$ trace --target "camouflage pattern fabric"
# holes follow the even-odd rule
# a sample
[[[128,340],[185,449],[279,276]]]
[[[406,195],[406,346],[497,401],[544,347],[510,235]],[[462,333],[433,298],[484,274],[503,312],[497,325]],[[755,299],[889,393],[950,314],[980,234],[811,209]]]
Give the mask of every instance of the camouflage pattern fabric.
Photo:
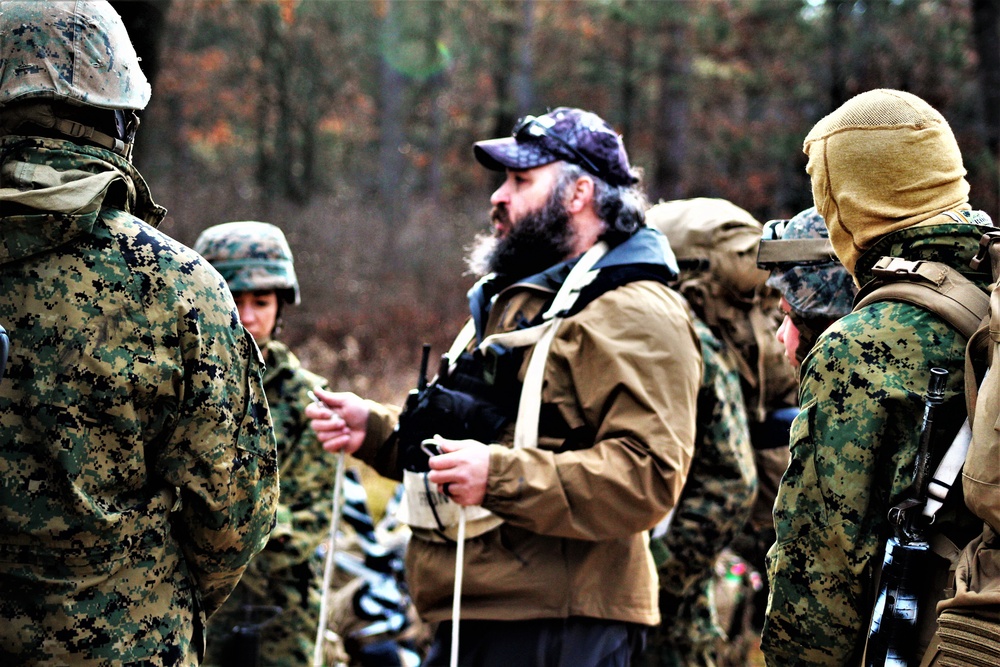
[[[228,597],[251,557],[263,547],[272,526],[277,495],[277,467],[273,435],[261,381],[262,360],[252,338],[239,323],[236,308],[220,276],[201,257],[140,219],[156,222],[165,214],[150,198],[142,178],[129,162],[109,151],[58,140],[11,136],[0,138],[0,317],[11,337],[8,371],[0,385],[0,592],[0,664],[147,665],[196,665],[203,648],[203,622]]]
[[[39,98],[62,100],[107,109],[144,109],[150,99],[151,91],[125,27],[117,13],[107,2],[39,2],[35,0],[4,0],[0,9],[0,26],[4,37],[0,47],[0,107],[16,100]]]
[[[660,576],[660,597],[661,625],[649,632],[642,665],[714,665],[714,645],[725,636],[718,623],[711,592],[716,558],[742,528],[749,515],[756,493],[756,477],[746,412],[738,374],[724,361],[721,344],[704,323],[691,317],[702,348],[704,368],[697,406],[697,429],[694,456],[688,478],[666,534],[650,541]]]
[[[304,369],[293,353],[281,342],[270,340],[263,350],[267,364],[264,385],[273,420],[280,466],[280,497],[276,524],[266,548],[253,560],[231,596],[210,622],[208,629],[208,653],[205,664],[224,665],[230,629],[246,619],[245,606],[279,606],[282,612],[274,617],[264,612],[258,620],[269,620],[261,629],[261,665],[279,667],[311,664],[320,611],[323,565],[315,556],[317,547],[328,537],[332,510],[331,501],[335,477],[332,460],[324,451],[304,415],[304,409],[311,401],[307,394],[311,388],[327,386],[326,380]]]
[[[876,302],[835,322],[819,339],[802,366],[800,399],[802,411],[792,424],[790,447],[793,458],[782,480],[774,511],[777,539],[767,558],[771,592],[761,645],[769,665],[839,665],[859,663],[874,599],[873,570],[880,564],[882,547],[889,532],[887,510],[902,500],[912,481],[914,459],[919,446],[919,425],[932,366],[949,370],[945,402],[937,414],[931,464],[932,470],[964,418],[964,380],[965,339],[932,312],[901,302]],[[871,280],[871,265],[884,255],[943,262],[985,287],[986,274],[972,274],[966,264],[976,250],[983,228],[968,224],[916,226],[886,236],[863,255],[855,268],[860,282]],[[963,505],[960,494],[951,494],[935,525],[956,544],[965,544],[982,526]]]
[[[196,241],[194,249],[211,262],[224,278],[232,292],[267,290],[276,290],[280,298],[297,305],[300,301],[300,292],[291,250],[281,229],[270,223],[254,221],[237,221],[215,225],[203,231]]]
[[[812,263],[773,270],[767,284],[781,293],[793,310],[798,312],[802,318],[825,317],[831,319],[836,319],[851,312],[857,289],[851,275],[838,260],[829,262]],[[787,240],[829,238],[824,220],[813,206],[792,217],[788,222],[785,232],[781,238]]]

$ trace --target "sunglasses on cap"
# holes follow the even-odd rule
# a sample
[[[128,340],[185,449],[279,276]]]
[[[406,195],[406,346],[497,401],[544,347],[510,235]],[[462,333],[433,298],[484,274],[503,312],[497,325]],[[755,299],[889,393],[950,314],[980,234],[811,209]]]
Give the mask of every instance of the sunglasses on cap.
[[[520,119],[515,125],[512,134],[516,141],[523,142],[545,138],[549,138],[577,160],[579,164],[596,176],[601,176],[601,170],[588,158],[572,145],[562,136],[553,129],[554,119],[546,116],[540,117],[529,115]]]
[[[788,226],[789,220],[771,220],[764,224],[758,249],[757,266],[762,269],[789,268],[796,266],[831,263],[838,261],[829,238],[804,238],[786,239],[782,238]]]

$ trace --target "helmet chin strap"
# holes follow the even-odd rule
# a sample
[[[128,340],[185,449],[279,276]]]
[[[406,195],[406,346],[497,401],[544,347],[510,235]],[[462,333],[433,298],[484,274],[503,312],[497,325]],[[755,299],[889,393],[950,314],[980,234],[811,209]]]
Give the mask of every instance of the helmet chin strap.
[[[110,150],[130,161],[136,132],[139,124],[139,119],[133,110],[114,110],[116,127],[122,139],[104,133],[91,126],[69,119],[57,116],[50,104],[44,103],[11,106],[4,110],[4,119],[0,127],[5,133],[12,133],[24,122],[31,122],[45,129],[51,129],[74,139],[84,139]]]

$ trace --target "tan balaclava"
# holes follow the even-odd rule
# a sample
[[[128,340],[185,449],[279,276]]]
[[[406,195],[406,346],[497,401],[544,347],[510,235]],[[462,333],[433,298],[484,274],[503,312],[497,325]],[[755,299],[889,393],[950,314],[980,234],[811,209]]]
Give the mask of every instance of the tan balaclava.
[[[826,223],[835,252],[851,274],[860,255],[880,238],[892,232],[927,221],[947,211],[968,209],[968,185],[960,151],[950,127],[941,114],[917,96],[897,90],[877,89],[855,96],[816,124],[804,141],[815,204]]]

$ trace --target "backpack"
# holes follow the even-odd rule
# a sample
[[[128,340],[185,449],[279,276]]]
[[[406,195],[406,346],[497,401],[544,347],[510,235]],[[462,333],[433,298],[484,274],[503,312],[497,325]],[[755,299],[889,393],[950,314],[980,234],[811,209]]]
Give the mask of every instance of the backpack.
[[[984,521],[983,533],[967,545],[960,556],[956,571],[955,596],[938,604],[938,651],[941,665],[1000,664],[1000,501],[1000,373],[988,369],[1000,350],[1000,286],[1000,230],[985,233],[980,242],[980,249],[972,263],[974,269],[989,257],[992,277],[989,311],[981,326],[969,340],[966,357],[966,396],[972,430],[972,438],[962,474],[964,497],[967,507]]]
[[[938,627],[934,649],[929,651],[922,664],[949,666],[1000,664],[1000,465],[1000,373],[987,371],[1000,346],[1000,243],[1000,230],[984,233],[977,256],[969,264],[975,271],[989,257],[993,280],[988,295],[954,269],[941,263],[884,257],[874,266],[875,279],[858,294],[854,310],[877,301],[892,300],[912,303],[938,314],[967,338],[965,381],[965,395],[969,418],[929,485],[928,505],[936,511],[960,469],[966,506],[984,522],[984,531],[955,557],[955,595],[938,603]]]

